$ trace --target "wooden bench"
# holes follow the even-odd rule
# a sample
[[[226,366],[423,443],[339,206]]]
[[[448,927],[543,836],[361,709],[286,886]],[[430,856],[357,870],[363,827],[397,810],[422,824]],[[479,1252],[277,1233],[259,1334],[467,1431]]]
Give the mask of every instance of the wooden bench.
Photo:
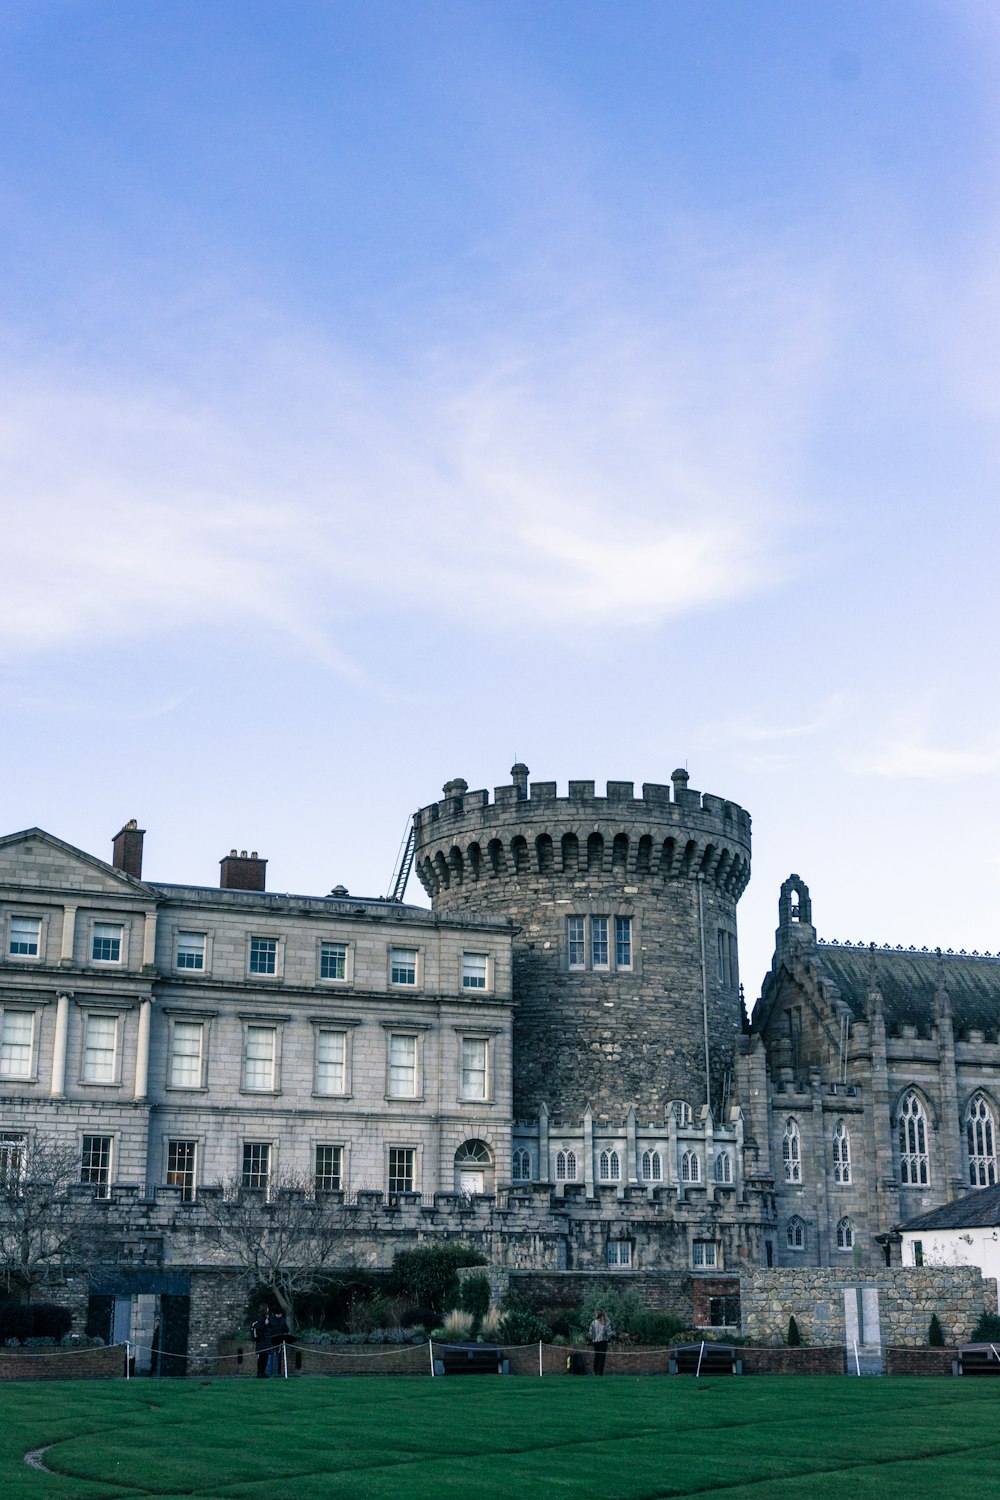
[[[742,1363],[736,1356],[736,1347],[732,1345],[707,1342],[675,1346],[673,1354],[669,1362],[670,1374],[733,1375],[742,1374]]]
[[[1000,1375],[1000,1346],[988,1343],[960,1346],[955,1364],[955,1373],[959,1375]]]
[[[450,1375],[509,1374],[509,1366],[503,1355],[502,1347],[496,1345],[479,1343],[457,1344],[446,1344],[434,1343],[435,1374]]]

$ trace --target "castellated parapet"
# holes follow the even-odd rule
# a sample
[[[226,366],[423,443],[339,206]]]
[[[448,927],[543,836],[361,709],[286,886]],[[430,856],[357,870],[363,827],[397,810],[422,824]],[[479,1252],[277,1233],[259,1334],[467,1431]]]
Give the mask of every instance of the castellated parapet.
[[[631,1106],[643,1119],[664,1119],[671,1101],[685,1101],[695,1111],[707,1101],[719,1117],[740,1016],[736,907],[750,874],[750,816],[734,802],[690,789],[686,771],[674,771],[670,786],[646,783],[636,798],[633,782],[610,782],[600,797],[593,781],[570,781],[568,796],[557,797],[555,782],[528,782],[528,767],[517,763],[508,786],[472,792],[461,778],[445,784],[443,797],[414,816],[415,867],[436,911],[510,916],[520,929],[514,947],[514,1117],[533,1118],[543,1104],[556,1115],[580,1117],[589,1103],[597,1120],[623,1120]]]

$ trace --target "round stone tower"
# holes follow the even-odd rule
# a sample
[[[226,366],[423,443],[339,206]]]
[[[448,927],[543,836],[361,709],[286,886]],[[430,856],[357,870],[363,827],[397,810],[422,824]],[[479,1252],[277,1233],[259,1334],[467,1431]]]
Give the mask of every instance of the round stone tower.
[[[674,771],[671,785],[644,784],[638,798],[631,782],[608,782],[605,796],[597,796],[594,781],[570,781],[567,797],[557,797],[555,782],[528,782],[528,767],[516,764],[510,785],[472,792],[461,778],[445,784],[443,799],[415,813],[415,867],[436,911],[511,917],[520,929],[514,943],[514,1114],[531,1119],[543,1103],[555,1117],[579,1117],[589,1103],[596,1118],[623,1119],[631,1106],[641,1117],[662,1119],[670,1101],[685,1101],[695,1109],[707,1101],[718,1112],[740,1022],[736,906],[750,872],[750,816],[734,803],[689,789],[686,771]]]

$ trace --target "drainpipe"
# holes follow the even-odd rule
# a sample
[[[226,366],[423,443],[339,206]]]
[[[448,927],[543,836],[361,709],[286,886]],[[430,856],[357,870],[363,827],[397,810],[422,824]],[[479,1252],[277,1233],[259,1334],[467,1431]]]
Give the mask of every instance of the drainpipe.
[[[706,950],[704,920],[703,891],[704,876],[700,872],[697,878],[702,993],[703,1007],[703,1025],[705,1060],[706,1104],[710,1111],[711,1103],[710,1093],[711,1089],[709,1039],[707,981]]]

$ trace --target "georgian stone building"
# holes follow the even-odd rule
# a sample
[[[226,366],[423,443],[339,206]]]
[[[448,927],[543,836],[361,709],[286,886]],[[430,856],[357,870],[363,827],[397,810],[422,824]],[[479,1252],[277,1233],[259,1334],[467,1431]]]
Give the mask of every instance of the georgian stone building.
[[[433,907],[355,898],[339,887],[324,898],[267,893],[263,858],[233,851],[222,861],[219,887],[163,885],[142,875],[142,830],[126,824],[107,863],[36,829],[0,839],[0,1175],[15,1177],[34,1143],[58,1144],[74,1154],[81,1183],[122,1213],[123,1241],[148,1270],[102,1289],[127,1311],[130,1298],[181,1297],[209,1333],[224,1316],[198,1279],[222,1271],[203,1206],[225,1188],[270,1191],[283,1184],[343,1199],[345,1261],[387,1266],[396,1247],[447,1236],[478,1244],[500,1270],[672,1277],[674,1304],[728,1321],[741,1274],[755,1267],[880,1267],[899,1258],[896,1224],[997,1178],[996,1138],[1000,1092],[1000,960],[823,944],[816,937],[807,887],[794,875],[782,886],[775,959],[749,1023],[741,1006],[736,907],[750,874],[750,816],[732,801],[693,790],[683,770],[664,784],[570,782],[566,797],[516,764],[510,784],[472,793],[460,778],[414,816],[409,855]]]

